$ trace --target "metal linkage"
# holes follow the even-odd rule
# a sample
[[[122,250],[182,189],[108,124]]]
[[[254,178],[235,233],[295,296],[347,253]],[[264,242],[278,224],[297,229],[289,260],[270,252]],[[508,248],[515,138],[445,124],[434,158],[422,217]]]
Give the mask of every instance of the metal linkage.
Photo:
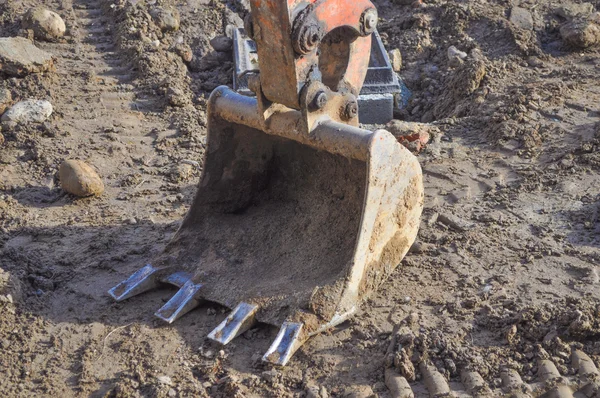
[[[388,56],[378,32],[374,31],[372,37],[372,44],[369,63],[365,79],[357,99],[359,122],[365,124],[385,124],[392,120],[396,97],[406,97],[410,95],[408,90],[393,70]],[[238,93],[249,96],[255,96],[254,92],[249,89],[248,78],[259,73],[259,61],[256,43],[246,35],[244,29],[239,28],[234,31],[234,43],[233,47],[234,59],[233,87]],[[315,98],[315,104],[320,109],[324,107],[325,98]],[[323,93],[321,97],[326,97]]]

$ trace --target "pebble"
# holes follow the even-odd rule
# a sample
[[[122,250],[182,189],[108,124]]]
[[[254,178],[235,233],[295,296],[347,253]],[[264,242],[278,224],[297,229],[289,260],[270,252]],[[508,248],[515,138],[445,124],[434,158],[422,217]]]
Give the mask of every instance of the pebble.
[[[151,11],[151,15],[153,18],[157,26],[163,31],[175,31],[179,29],[180,25],[180,16],[178,11],[174,9],[169,9],[161,7],[156,7]]]
[[[459,65],[462,64],[463,60],[467,58],[468,54],[464,52],[459,50],[454,46],[450,46],[447,51],[447,58],[448,56],[450,66],[454,67]]]
[[[532,15],[529,11],[521,7],[512,7],[510,15],[510,22],[519,28],[525,30],[533,30],[534,26],[534,23]]]
[[[397,48],[390,51],[389,52],[390,64],[391,62],[392,67],[395,72],[399,72],[402,68],[403,62],[402,55],[399,49],[398,50]]]
[[[273,383],[277,381],[280,375],[278,371],[274,369],[272,369],[267,371],[263,371],[261,375],[264,380],[270,383]]]
[[[231,51],[233,43],[232,39],[226,36],[217,36],[210,40],[210,44],[213,48],[215,50],[221,52],[226,52]]]
[[[10,91],[7,89],[0,89],[0,116],[4,113],[10,104],[12,100],[12,96]]]
[[[104,190],[104,185],[101,179],[93,168],[84,162],[79,160],[70,159],[62,162],[59,169],[59,176],[61,187],[64,191],[80,197],[85,197],[95,195],[97,196],[102,194]]]
[[[4,73],[11,76],[22,77],[31,73],[39,73],[47,71],[53,67],[54,61],[52,54],[37,48],[32,42],[25,38],[19,37],[13,37],[9,38],[0,38],[0,72]]]
[[[1,121],[9,123],[11,122],[19,124],[42,123],[48,119],[53,112],[53,108],[50,102],[43,100],[31,100],[20,101],[7,110],[2,116]]]
[[[66,31],[66,25],[62,18],[56,13],[42,7],[36,7],[28,10],[23,19],[22,24],[23,28],[33,30],[35,38],[43,40],[53,41],[63,37]]]

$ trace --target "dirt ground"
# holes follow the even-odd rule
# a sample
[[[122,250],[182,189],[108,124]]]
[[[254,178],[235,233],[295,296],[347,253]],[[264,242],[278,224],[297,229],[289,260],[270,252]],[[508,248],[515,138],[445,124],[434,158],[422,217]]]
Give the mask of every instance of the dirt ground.
[[[164,288],[115,304],[106,291],[160,253],[177,228],[192,201],[202,166],[206,132],[206,102],[211,90],[232,80],[231,53],[214,51],[208,41],[241,25],[246,4],[211,0],[0,0],[0,37],[28,36],[21,26],[22,15],[32,6],[42,4],[61,15],[68,27],[64,40],[34,43],[56,57],[54,71],[17,78],[0,74],[0,87],[10,90],[14,101],[32,98],[50,101],[55,111],[44,124],[3,125],[4,143],[0,143],[0,300],[0,396],[156,397],[223,396],[391,397],[384,381],[384,368],[392,366],[410,382],[417,396],[427,396],[417,362],[428,361],[455,386],[463,369],[475,369],[491,388],[501,387],[500,371],[514,368],[526,382],[535,382],[539,358],[550,358],[564,376],[576,376],[569,357],[572,348],[582,349],[600,366],[600,51],[592,43],[585,49],[566,41],[565,25],[587,23],[580,4],[570,1],[505,1],[501,0],[398,2],[375,0],[380,15],[379,30],[388,49],[399,48],[403,57],[402,77],[413,95],[407,107],[396,112],[397,119],[428,123],[440,130],[419,157],[425,177],[425,209],[417,242],[384,287],[365,302],[356,317],[303,345],[286,368],[271,368],[259,361],[278,331],[273,326],[259,325],[223,348],[212,344],[205,337],[229,312],[209,302],[168,326],[152,315],[174,292]],[[66,157],[84,160],[96,169],[107,187],[101,196],[81,199],[63,192],[57,179],[58,166]],[[181,19],[179,30],[162,32],[151,12],[157,6],[177,8]],[[393,366],[386,358],[395,326],[404,326],[412,341],[392,347]],[[450,45],[465,53],[465,59],[449,61]],[[516,5],[532,18],[514,18]]]

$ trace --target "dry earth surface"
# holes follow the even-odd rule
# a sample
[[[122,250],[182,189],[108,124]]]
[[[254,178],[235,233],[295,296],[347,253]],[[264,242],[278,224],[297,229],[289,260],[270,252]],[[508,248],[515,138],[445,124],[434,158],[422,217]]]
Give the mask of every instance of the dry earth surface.
[[[478,372],[490,388],[500,388],[502,371],[517,370],[525,382],[536,381],[540,359],[550,359],[563,376],[578,381],[569,357],[574,349],[581,350],[600,366],[600,57],[596,2],[586,5],[568,1],[438,1],[376,1],[380,16],[379,29],[388,49],[400,49],[404,64],[400,73],[413,95],[407,107],[396,112],[397,119],[425,123],[433,138],[419,156],[425,176],[426,206],[417,243],[383,288],[364,303],[357,317],[303,345],[286,368],[270,368],[259,361],[278,331],[260,324],[224,348],[211,344],[205,337],[227,314],[226,309],[207,302],[172,325],[163,325],[152,315],[174,292],[168,289],[156,290],[117,304],[105,292],[163,249],[191,204],[202,164],[206,133],[206,102],[211,90],[222,84],[231,84],[232,58],[225,38],[211,48],[210,40],[242,25],[246,4],[205,0],[0,0],[0,37],[34,37],[21,23],[28,8],[42,4],[65,19],[66,33],[56,41],[34,40],[37,47],[55,56],[51,70],[14,77],[0,71],[0,90],[7,89],[13,102],[30,99],[50,101],[54,112],[45,122],[2,123],[0,155],[0,396],[108,396],[224,396],[391,397],[384,378],[386,368],[408,379],[417,396],[427,396],[421,363],[432,365],[458,390],[464,369]],[[96,169],[106,187],[100,196],[78,198],[62,190],[57,175],[63,159],[80,159]]]

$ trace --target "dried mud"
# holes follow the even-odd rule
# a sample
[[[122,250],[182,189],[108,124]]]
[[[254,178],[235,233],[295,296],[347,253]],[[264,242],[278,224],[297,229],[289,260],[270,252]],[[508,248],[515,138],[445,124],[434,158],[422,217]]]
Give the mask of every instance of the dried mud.
[[[532,14],[533,30],[510,22],[512,3],[504,1],[427,1],[405,5],[377,0],[380,33],[388,49],[400,48],[404,65],[401,75],[414,95],[406,108],[395,113],[399,119],[433,124],[440,132],[419,155],[425,178],[425,209],[418,238],[402,264],[351,320],[303,345],[285,369],[271,369],[259,361],[278,331],[262,324],[222,348],[209,343],[205,336],[228,315],[226,309],[210,302],[166,327],[152,315],[174,292],[170,289],[156,290],[119,304],[111,301],[105,291],[163,251],[193,200],[206,142],[206,102],[211,89],[231,82],[232,54],[211,50],[209,40],[241,25],[245,4],[198,0],[174,1],[0,0],[0,37],[30,35],[19,27],[22,16],[31,6],[43,4],[63,17],[68,31],[59,42],[36,42],[37,46],[55,56],[54,71],[17,78],[0,75],[0,90],[9,89],[13,102],[31,98],[51,101],[55,113],[44,123],[4,127],[0,139],[0,329],[0,395],[4,396],[335,396],[391,396],[385,384],[386,367],[405,377],[417,396],[428,396],[424,379],[438,371],[454,390],[464,369],[477,372],[492,390],[501,386],[503,369],[515,369],[525,382],[534,382],[542,360],[550,359],[562,375],[574,378],[577,372],[569,357],[574,349],[582,350],[599,366],[600,165],[599,48],[573,49],[561,39],[561,27],[575,18],[563,9],[575,6],[573,1],[524,1],[518,5]],[[56,175],[64,158],[83,159],[101,175],[106,189],[100,197],[78,199],[61,191]],[[181,18],[179,30],[170,31],[154,19],[156,6],[177,9]],[[451,65],[446,52],[451,45],[469,55]]]

